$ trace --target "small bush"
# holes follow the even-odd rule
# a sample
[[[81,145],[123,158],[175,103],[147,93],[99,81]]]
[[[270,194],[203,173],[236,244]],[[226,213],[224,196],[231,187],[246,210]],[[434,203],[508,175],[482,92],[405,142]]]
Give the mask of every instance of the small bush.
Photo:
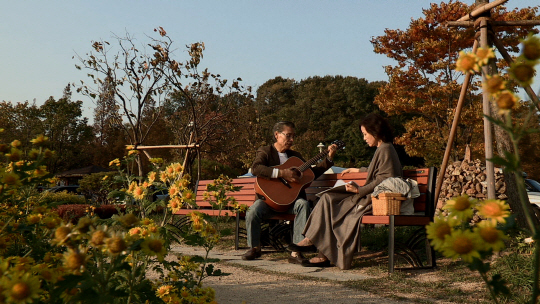
[[[46,205],[53,205],[76,204],[87,204],[87,200],[81,195],[73,194],[66,191],[57,192],[56,193],[50,192],[44,192],[42,197],[40,199],[40,203]]]

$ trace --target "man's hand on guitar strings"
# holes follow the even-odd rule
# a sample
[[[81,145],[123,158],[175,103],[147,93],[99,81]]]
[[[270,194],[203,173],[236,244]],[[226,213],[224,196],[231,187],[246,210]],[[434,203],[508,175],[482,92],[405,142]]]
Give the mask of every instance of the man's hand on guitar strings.
[[[279,177],[281,177],[287,181],[290,182],[297,182],[297,178],[298,176],[294,170],[288,169],[280,169],[279,172]]]

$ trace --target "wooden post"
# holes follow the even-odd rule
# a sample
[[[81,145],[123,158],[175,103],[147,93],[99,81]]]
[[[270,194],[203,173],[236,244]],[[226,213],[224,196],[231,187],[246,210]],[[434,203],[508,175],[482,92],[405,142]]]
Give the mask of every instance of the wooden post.
[[[493,139],[492,126],[489,120],[484,116],[484,131],[485,146],[486,168],[486,173],[487,191],[488,199],[496,199],[494,168],[494,164],[489,159],[493,158]],[[489,48],[488,35],[488,23],[489,17],[480,17],[480,44],[482,48]],[[485,90],[483,90],[483,112],[485,116],[491,116],[490,103],[490,94]],[[491,72],[486,64],[482,68],[482,74],[483,80],[485,83],[487,76]]]

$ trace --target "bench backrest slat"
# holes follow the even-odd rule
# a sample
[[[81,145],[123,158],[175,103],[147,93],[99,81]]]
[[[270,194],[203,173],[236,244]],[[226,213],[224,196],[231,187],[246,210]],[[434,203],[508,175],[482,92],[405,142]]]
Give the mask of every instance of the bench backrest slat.
[[[404,177],[413,179],[417,181],[421,195],[414,200],[414,204],[415,212],[425,212],[426,216],[433,217],[435,206],[432,199],[434,195],[435,188],[436,168],[432,167],[426,168],[408,170],[404,170]],[[349,173],[342,177],[340,173],[332,174],[324,174],[314,181],[311,184],[306,190],[307,198],[314,201],[316,198],[315,194],[330,188],[336,183],[336,181],[341,179],[347,182],[353,180],[361,186],[365,185],[367,172],[361,172],[359,173]],[[252,205],[256,198],[255,189],[254,189],[256,178],[252,177],[250,178],[236,178],[232,180],[234,185],[243,187],[240,191],[231,193],[231,196],[235,198],[241,204]],[[212,205],[203,199],[203,194],[206,190],[206,186],[214,181],[212,180],[200,180],[196,185],[196,202],[201,209],[210,209]]]

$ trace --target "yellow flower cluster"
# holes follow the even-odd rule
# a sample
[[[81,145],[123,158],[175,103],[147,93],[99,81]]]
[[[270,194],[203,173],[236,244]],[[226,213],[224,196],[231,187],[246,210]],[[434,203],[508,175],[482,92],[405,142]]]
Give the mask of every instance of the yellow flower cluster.
[[[477,48],[476,54],[463,51],[459,51],[459,57],[456,63],[456,70],[466,73],[470,73],[479,72],[481,66],[487,64],[491,58],[495,58],[495,54],[491,48]]]
[[[465,195],[449,200],[443,208],[449,212],[447,216],[440,214],[436,217],[432,223],[426,226],[427,236],[431,241],[431,245],[437,250],[442,252],[447,257],[456,259],[459,258],[467,262],[472,262],[474,258],[481,258],[481,252],[498,251],[504,248],[504,241],[507,237],[497,228],[497,224],[504,224],[510,214],[509,207],[504,201],[496,200],[486,200],[480,202]],[[473,227],[470,226],[469,221],[472,217],[475,208],[484,220]]]
[[[213,288],[209,287],[204,288],[200,287],[197,287],[192,290],[184,287],[180,290],[178,290],[171,285],[163,285],[156,290],[156,295],[166,303],[174,304],[187,303],[198,303],[202,304],[205,303],[214,304],[218,304],[215,300],[215,292]]]
[[[188,216],[190,217],[193,231],[198,233],[210,244],[215,244],[219,241],[221,237],[219,233],[212,224],[203,218],[203,214],[196,211],[192,211]]]
[[[207,185],[207,190],[203,194],[203,199],[209,202],[217,209],[221,210],[225,210],[230,208],[237,212],[245,212],[248,207],[244,204],[240,205],[234,197],[229,196],[229,193],[232,192],[238,191],[242,188],[234,186],[232,182],[232,178],[222,175],[220,177]]]

